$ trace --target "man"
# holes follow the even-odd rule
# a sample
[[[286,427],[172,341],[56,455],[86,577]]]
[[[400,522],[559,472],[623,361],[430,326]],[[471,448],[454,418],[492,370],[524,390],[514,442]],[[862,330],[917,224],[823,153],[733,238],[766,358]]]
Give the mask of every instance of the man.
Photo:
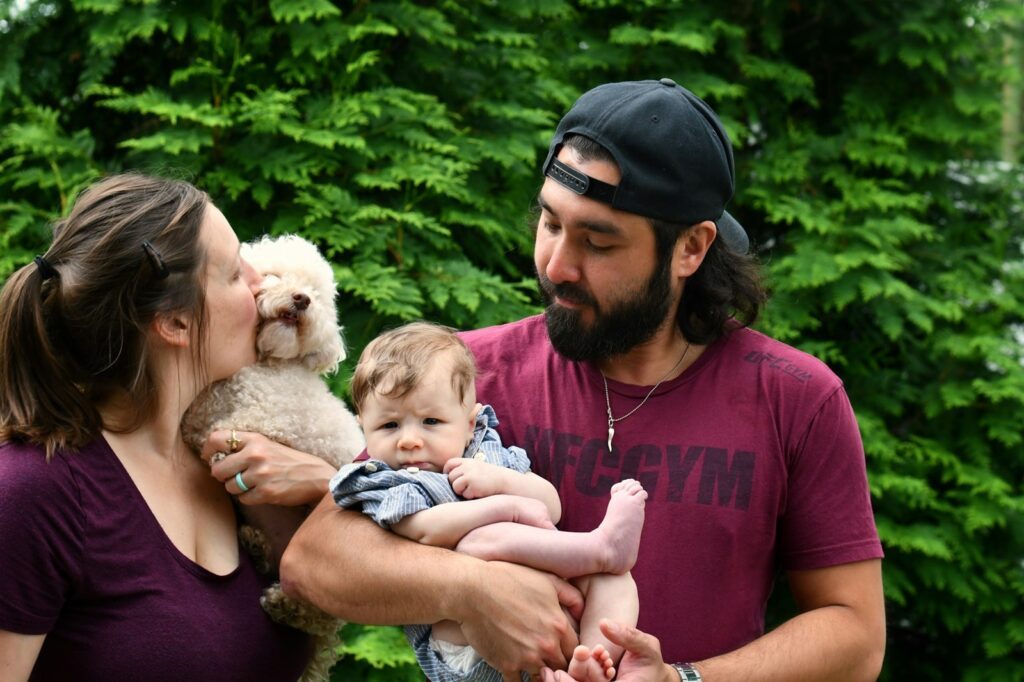
[[[702,680],[875,679],[881,669],[885,632],[878,538],[872,516],[859,431],[841,383],[822,362],[741,326],[754,320],[764,299],[742,227],[724,210],[735,189],[731,145],[717,117],[705,103],[669,79],[603,85],[583,95],[558,125],[545,165],[535,246],[537,276],[548,305],[545,315],[464,335],[481,368],[477,393],[502,416],[501,438],[528,450],[536,472],[554,482],[562,498],[564,530],[588,530],[598,523],[609,486],[624,477],[638,478],[649,494],[640,554],[634,571],[641,602],[638,630],[608,624],[607,636],[626,647],[618,680]],[[554,602],[576,607],[579,596],[558,582],[548,584],[525,568],[502,564],[482,564],[460,555],[396,543],[361,520],[334,511],[327,500],[300,530],[281,565],[286,589],[339,615],[359,622],[402,623],[456,619],[482,656],[512,680],[515,671],[562,667],[572,642]],[[778,570],[783,568],[801,614],[765,635],[764,607]],[[544,672],[546,679],[569,679],[562,673]]]

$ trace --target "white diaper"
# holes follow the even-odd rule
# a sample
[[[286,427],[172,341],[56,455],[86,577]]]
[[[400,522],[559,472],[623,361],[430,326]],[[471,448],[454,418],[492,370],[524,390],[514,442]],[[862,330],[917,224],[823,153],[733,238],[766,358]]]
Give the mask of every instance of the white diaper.
[[[454,670],[461,673],[468,673],[478,663],[483,659],[470,645],[460,645],[437,639],[431,634],[429,641],[430,648],[439,653],[443,661]]]

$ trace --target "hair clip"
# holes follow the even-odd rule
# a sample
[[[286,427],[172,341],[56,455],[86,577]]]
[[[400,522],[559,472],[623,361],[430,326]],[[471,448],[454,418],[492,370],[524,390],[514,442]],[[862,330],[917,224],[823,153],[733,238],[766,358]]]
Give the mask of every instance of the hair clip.
[[[161,255],[149,240],[142,242],[142,247],[145,252],[156,275],[156,279],[164,279],[169,275],[169,271]]]
[[[38,255],[34,258],[34,262],[42,276],[43,282],[51,278],[58,276],[58,272],[42,255]]]

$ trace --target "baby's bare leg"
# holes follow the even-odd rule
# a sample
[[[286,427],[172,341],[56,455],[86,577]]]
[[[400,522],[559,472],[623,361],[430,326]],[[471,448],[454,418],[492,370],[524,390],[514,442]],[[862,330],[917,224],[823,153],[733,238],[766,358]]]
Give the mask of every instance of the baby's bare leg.
[[[616,484],[612,489],[606,515],[597,529],[587,533],[559,531],[512,523],[496,523],[479,527],[466,534],[455,548],[459,551],[486,560],[499,560],[522,564],[553,573],[565,578],[601,573],[625,573],[632,567],[636,559],[644,517],[644,510],[647,494],[637,481],[631,479]]]
[[[638,617],[639,605],[636,585],[630,574],[597,574],[571,581],[584,594],[585,606],[580,623],[580,643],[569,666],[569,672],[575,679],[590,682],[603,682],[614,677],[614,667],[622,657],[623,649],[605,638],[599,627],[599,620],[606,618],[635,626]]]

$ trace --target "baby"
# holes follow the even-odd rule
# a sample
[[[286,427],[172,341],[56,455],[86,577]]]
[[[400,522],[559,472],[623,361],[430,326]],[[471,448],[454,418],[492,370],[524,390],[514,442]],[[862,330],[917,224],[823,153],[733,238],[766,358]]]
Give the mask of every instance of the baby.
[[[336,503],[343,508],[358,507],[382,526],[418,542],[460,551],[482,559],[516,562],[569,579],[582,591],[586,602],[579,628],[579,642],[567,670],[576,681],[601,682],[612,679],[622,650],[605,639],[598,628],[600,617],[635,625],[638,613],[637,588],[628,572],[636,560],[647,494],[636,480],[625,480],[613,486],[605,518],[598,528],[588,533],[561,532],[554,528],[562,512],[556,489],[547,481],[531,472],[526,452],[516,447],[504,448],[494,427],[498,424],[493,409],[475,403],[475,364],[471,354],[453,330],[428,323],[412,323],[380,335],[364,349],[352,380],[351,392],[365,436],[370,459],[344,466],[329,483]],[[469,645],[455,622],[405,627],[421,668],[433,682],[502,679]]]

